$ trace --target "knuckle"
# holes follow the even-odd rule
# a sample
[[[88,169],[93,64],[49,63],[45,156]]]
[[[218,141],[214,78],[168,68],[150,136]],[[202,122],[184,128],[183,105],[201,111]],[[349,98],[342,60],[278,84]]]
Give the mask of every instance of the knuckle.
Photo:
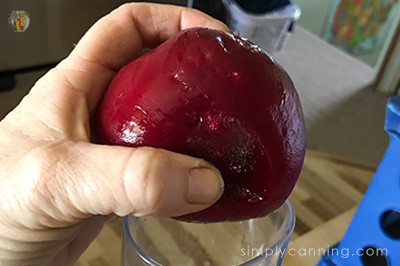
[[[33,202],[48,198],[52,195],[55,184],[56,177],[59,171],[59,157],[56,152],[53,151],[53,149],[41,148],[36,148],[25,155],[19,164],[20,168],[20,175],[23,180],[25,190],[30,192],[30,197]]]
[[[157,149],[146,148],[145,150],[144,161],[146,162],[141,175],[141,180],[143,192],[143,206],[152,213],[156,213],[162,206],[165,201],[165,194],[166,188],[168,184],[168,165],[170,165],[170,159],[166,151],[161,150]]]
[[[70,173],[64,156],[65,150],[65,146],[52,143],[50,146],[45,144],[32,149],[19,160],[17,176],[19,178],[17,182],[20,182],[18,194],[20,197],[20,207],[29,213],[34,216],[35,220],[20,221],[21,224],[32,222],[31,226],[37,227],[46,226],[53,226],[59,222],[59,219],[66,219],[73,220],[80,214],[68,200],[67,187],[72,185],[69,179]],[[72,218],[66,218],[68,214],[61,212],[67,208],[72,214]]]

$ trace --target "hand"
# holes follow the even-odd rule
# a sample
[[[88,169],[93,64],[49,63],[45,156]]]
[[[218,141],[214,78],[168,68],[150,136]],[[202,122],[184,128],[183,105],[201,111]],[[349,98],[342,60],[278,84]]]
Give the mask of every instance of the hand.
[[[108,218],[113,215],[144,215],[177,216],[207,208],[219,198],[223,189],[223,184],[219,171],[203,160],[152,148],[132,148],[91,144],[90,122],[97,105],[110,81],[120,68],[142,53],[144,47],[153,48],[182,29],[195,26],[201,26],[227,30],[225,25],[197,11],[179,7],[135,3],[124,5],[100,20],[91,28],[67,58],[41,78],[19,105],[0,124],[0,265],[72,265],[97,235]]]

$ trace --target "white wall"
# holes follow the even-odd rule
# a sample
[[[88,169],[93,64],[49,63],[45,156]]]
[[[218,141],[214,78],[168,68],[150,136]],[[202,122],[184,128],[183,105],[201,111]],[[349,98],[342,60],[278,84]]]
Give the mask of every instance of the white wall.
[[[332,7],[336,0],[294,0],[293,2],[299,6],[302,10],[302,14],[300,19],[299,24],[311,32],[321,37],[324,28],[325,22],[329,14]]]

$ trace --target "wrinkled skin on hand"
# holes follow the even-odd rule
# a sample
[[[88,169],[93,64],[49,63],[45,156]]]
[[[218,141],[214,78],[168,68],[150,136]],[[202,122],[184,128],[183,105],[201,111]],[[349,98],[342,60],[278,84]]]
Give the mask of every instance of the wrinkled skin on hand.
[[[19,105],[0,122],[0,265],[73,265],[82,253],[99,232],[107,219],[115,215],[150,215],[177,216],[207,208],[217,200],[222,193],[223,184],[218,170],[203,160],[162,150],[149,148],[132,148],[92,144],[91,119],[99,101],[112,78],[121,67],[142,53],[144,48],[153,48],[180,30],[193,26],[208,27],[226,30],[226,26],[199,12],[179,7],[135,3],[124,5],[95,24],[82,39],[69,56],[40,79]]]

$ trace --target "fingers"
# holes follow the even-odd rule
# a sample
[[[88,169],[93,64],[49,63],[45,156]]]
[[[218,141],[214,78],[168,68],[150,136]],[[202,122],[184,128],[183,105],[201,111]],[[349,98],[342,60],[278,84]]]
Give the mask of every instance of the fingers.
[[[108,84],[117,71],[133,59],[141,54],[144,48],[156,46],[183,29],[196,26],[216,28],[222,30],[229,30],[224,24],[196,10],[177,6],[135,3],[131,3],[122,6],[100,20],[88,31],[68,57],[57,66],[70,84],[64,90],[73,88],[80,91],[87,98],[90,110],[94,109]],[[55,87],[47,86],[48,90]]]
[[[50,121],[51,125],[46,125],[58,131],[62,131],[77,141],[90,138],[89,121],[89,116],[95,109],[106,88],[118,69],[140,54],[145,46],[154,46],[170,37],[178,31],[185,28],[197,26],[227,30],[226,26],[220,22],[196,10],[174,6],[137,3],[124,5],[98,21],[87,33],[82,39],[71,54],[54,69],[50,71],[36,83],[24,105],[28,105],[27,110],[33,111],[43,122]],[[70,127],[78,123],[80,127]]]
[[[59,209],[58,213],[51,216],[62,216],[55,220],[72,221],[74,217],[79,219],[94,215],[108,215],[114,213],[121,216],[131,214],[136,215],[177,216],[201,210],[210,206],[221,196],[223,188],[223,182],[219,172],[214,167],[202,160],[166,151],[149,148],[140,148],[136,149],[121,147],[102,146],[82,142],[71,146],[58,148],[50,153],[58,162],[51,162],[50,176],[54,176],[49,180],[43,180],[38,187],[41,194],[51,194],[56,205],[54,209]]]
[[[45,223],[57,222],[59,217],[71,223],[92,215],[119,214],[178,216],[206,208],[216,201],[222,193],[222,181],[218,170],[201,160],[169,152],[147,148],[136,149],[95,145],[87,142],[89,138],[89,118],[88,113],[94,110],[104,91],[118,69],[140,54],[145,46],[154,47],[182,29],[196,26],[209,27],[226,30],[226,26],[202,13],[186,8],[163,5],[135,4],[124,5],[95,24],[82,39],[72,53],[52,71],[45,75],[34,87],[24,104],[31,106],[25,110],[37,110],[37,118],[49,128],[67,135],[67,139],[78,141],[70,146],[60,145],[38,155],[30,157],[33,161],[32,165],[36,170],[38,165],[46,165],[36,177],[41,180],[35,193],[39,192],[37,206],[41,206]],[[74,135],[69,131],[80,131]]]
[[[135,3],[130,3],[122,6],[111,13],[96,23],[82,39],[72,53],[72,57],[77,56],[87,61],[101,65],[108,69],[116,71],[136,57],[141,54],[144,48],[152,48],[171,37],[180,30],[191,27],[209,27],[227,31],[227,27],[222,23],[196,10],[177,6]]]

